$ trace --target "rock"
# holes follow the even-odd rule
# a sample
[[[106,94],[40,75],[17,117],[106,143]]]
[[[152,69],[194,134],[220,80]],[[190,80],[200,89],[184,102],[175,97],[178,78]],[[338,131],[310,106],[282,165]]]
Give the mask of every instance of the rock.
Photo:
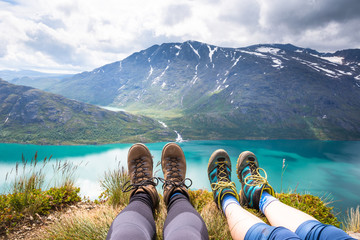
[[[360,240],[360,233],[350,232],[348,232],[349,235],[354,238]]]

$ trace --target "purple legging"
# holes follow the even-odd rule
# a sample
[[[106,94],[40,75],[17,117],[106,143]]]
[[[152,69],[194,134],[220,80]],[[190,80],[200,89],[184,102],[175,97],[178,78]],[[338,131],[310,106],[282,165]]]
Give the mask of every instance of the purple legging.
[[[149,195],[145,193],[139,193],[131,197],[129,205],[119,213],[113,222],[108,232],[107,240],[124,239],[132,240],[155,239],[156,235],[156,230],[152,206],[153,206],[152,201]],[[206,226],[202,218],[190,203],[187,197],[179,193],[172,196],[168,205],[168,214],[164,226],[163,235],[165,240],[173,240],[194,239],[205,240],[209,239]]]

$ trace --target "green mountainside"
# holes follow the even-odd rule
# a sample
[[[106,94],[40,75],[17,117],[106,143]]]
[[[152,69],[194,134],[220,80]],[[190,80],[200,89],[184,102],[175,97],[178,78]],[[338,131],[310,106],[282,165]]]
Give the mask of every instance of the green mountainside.
[[[192,41],[181,43],[168,43],[157,45],[133,54],[121,61],[109,64],[91,71],[74,75],[50,86],[46,90],[60,94],[73,99],[99,105],[119,107],[130,112],[144,114],[162,121],[170,128],[178,131],[184,139],[328,139],[347,140],[360,139],[360,49],[343,50],[332,53],[320,53],[314,50],[301,48],[288,44],[276,44],[256,45],[244,48],[224,48]]]
[[[176,134],[164,127],[158,122],[145,116],[138,116],[123,112],[113,112],[91,105],[72,100],[67,99],[61,96],[49,93],[29,87],[14,85],[0,79],[0,142],[32,143],[35,144],[96,144],[120,142],[134,142],[167,141],[176,138]]]

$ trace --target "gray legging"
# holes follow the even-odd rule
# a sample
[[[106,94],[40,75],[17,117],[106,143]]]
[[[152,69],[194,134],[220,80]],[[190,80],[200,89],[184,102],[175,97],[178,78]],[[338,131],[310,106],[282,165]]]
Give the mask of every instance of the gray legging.
[[[156,230],[152,206],[153,206],[152,201],[149,195],[145,193],[140,193],[132,196],[129,205],[119,213],[113,222],[108,232],[107,240],[123,239],[132,240],[155,239],[156,235]],[[168,205],[168,212],[164,227],[163,235],[165,240],[186,239],[198,239],[205,240],[209,239],[206,226],[202,218],[190,203],[186,196],[180,193],[172,196]]]

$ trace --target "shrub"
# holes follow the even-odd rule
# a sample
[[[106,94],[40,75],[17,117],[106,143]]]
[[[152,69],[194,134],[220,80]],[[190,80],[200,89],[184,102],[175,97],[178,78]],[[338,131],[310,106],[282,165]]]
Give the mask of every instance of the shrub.
[[[292,193],[288,194],[284,193],[279,193],[281,194],[277,194],[277,198],[282,202],[290,206],[300,210],[312,216],[321,222],[325,224],[330,224],[339,227],[340,223],[335,216],[331,211],[333,207],[326,206],[329,204],[324,203],[319,197],[308,194],[301,195],[297,193]]]
[[[79,194],[80,189],[66,186],[63,186],[59,188],[51,188],[47,191],[43,191],[40,189],[34,189],[30,192],[26,193],[14,193],[0,196],[0,233],[3,234],[8,230],[12,230],[22,219],[29,217],[36,218],[37,214],[40,215],[48,215],[50,210],[58,210],[62,208],[75,203],[81,201]]]

